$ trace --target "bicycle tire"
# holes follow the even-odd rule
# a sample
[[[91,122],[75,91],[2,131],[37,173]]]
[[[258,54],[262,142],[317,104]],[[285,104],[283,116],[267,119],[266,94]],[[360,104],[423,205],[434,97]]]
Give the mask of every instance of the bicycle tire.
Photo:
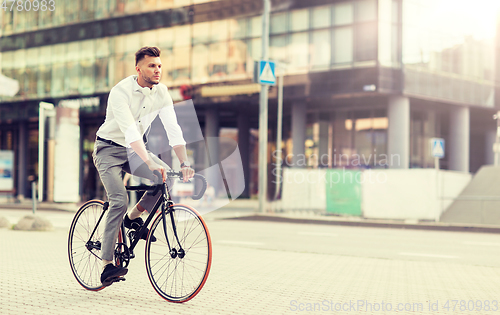
[[[196,210],[186,205],[176,204],[172,208],[179,241],[185,251],[185,255],[182,259],[178,256],[174,258],[169,254],[169,250],[166,240],[163,225],[163,217],[160,211],[153,222],[146,241],[145,254],[146,269],[150,282],[157,293],[168,302],[181,303],[186,302],[193,298],[200,292],[206,281],[211,267],[212,253],[211,238],[205,222]],[[179,250],[178,244],[173,233],[170,211],[166,213],[167,234],[171,246]],[[158,240],[151,243],[151,237],[153,233]]]
[[[100,281],[100,276],[102,271],[101,250],[95,249],[90,250],[86,246],[88,240],[101,215],[104,210],[104,202],[100,200],[91,200],[82,205],[76,213],[69,230],[68,243],[68,253],[70,265],[74,276],[80,285],[86,289],[92,291],[98,291],[105,288]],[[102,244],[104,225],[102,221],[91,240]]]

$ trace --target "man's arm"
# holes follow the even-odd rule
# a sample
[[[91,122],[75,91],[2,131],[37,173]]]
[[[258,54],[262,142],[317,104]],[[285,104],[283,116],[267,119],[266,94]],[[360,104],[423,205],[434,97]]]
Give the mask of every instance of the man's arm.
[[[145,163],[151,171],[159,171],[162,176],[163,181],[165,181],[167,176],[166,171],[164,167],[156,163],[152,160],[150,159],[144,143],[142,140],[143,139],[130,143],[130,145],[132,148],[139,156]]]
[[[187,153],[185,145],[177,145],[173,147],[173,148],[181,164],[185,163],[187,164],[185,167],[181,167],[181,171],[183,175],[183,181],[186,182],[191,178],[193,177],[194,173],[194,169],[191,168],[188,164],[188,160]]]

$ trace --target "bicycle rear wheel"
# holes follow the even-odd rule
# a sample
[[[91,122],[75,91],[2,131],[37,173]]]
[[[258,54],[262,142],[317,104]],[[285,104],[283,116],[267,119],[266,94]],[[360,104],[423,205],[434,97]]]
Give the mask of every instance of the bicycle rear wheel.
[[[100,222],[95,231],[91,240],[90,237],[101,217],[104,219],[104,202],[99,200],[93,200],[84,204],[76,213],[69,231],[68,246],[68,252],[70,265],[73,273],[76,279],[85,289],[93,291],[98,291],[104,288],[100,280],[100,276],[102,271],[101,252],[101,247],[104,229],[104,222]]]
[[[197,295],[205,284],[211,267],[212,251],[210,235],[203,218],[191,207],[177,204],[170,207],[165,217],[166,234],[163,219],[161,212],[155,219],[150,230],[146,243],[146,253],[145,257],[148,276],[153,287],[160,296],[168,301],[180,303],[188,301]],[[174,226],[172,222],[174,222],[179,242],[179,244],[174,234]],[[153,234],[157,238],[157,242],[150,242]],[[171,247],[170,251],[167,243],[166,236]]]

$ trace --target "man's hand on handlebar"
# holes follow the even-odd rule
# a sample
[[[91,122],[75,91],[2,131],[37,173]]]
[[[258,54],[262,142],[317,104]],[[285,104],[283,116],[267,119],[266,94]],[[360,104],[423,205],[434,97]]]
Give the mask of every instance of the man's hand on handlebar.
[[[166,169],[162,166],[156,163],[152,160],[151,159],[145,162],[148,167],[152,172],[157,171],[161,174],[162,178],[162,181],[165,182],[167,178],[167,173]]]
[[[189,166],[185,166],[181,168],[181,170],[183,178],[183,182],[187,182],[193,177],[195,173],[194,169],[193,169]]]

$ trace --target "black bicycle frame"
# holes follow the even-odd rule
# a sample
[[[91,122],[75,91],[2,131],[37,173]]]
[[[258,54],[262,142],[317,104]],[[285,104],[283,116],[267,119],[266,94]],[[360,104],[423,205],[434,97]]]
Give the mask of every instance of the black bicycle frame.
[[[169,251],[172,255],[172,250],[167,233],[166,222],[166,215],[170,214],[174,236],[179,246],[179,252],[183,252],[181,244],[178,238],[176,228],[173,211],[175,210],[171,206],[173,205],[167,185],[164,183],[159,185],[149,186],[127,186],[125,187],[127,191],[153,191],[153,193],[156,191],[161,190],[161,194],[158,200],[149,214],[146,220],[140,229],[135,232],[134,236],[129,248],[130,253],[132,253],[140,238],[138,236],[143,234],[153,219],[157,211],[161,207],[161,213],[163,220],[163,228]],[[123,243],[127,246],[127,239],[123,222],[122,223],[122,235]]]

